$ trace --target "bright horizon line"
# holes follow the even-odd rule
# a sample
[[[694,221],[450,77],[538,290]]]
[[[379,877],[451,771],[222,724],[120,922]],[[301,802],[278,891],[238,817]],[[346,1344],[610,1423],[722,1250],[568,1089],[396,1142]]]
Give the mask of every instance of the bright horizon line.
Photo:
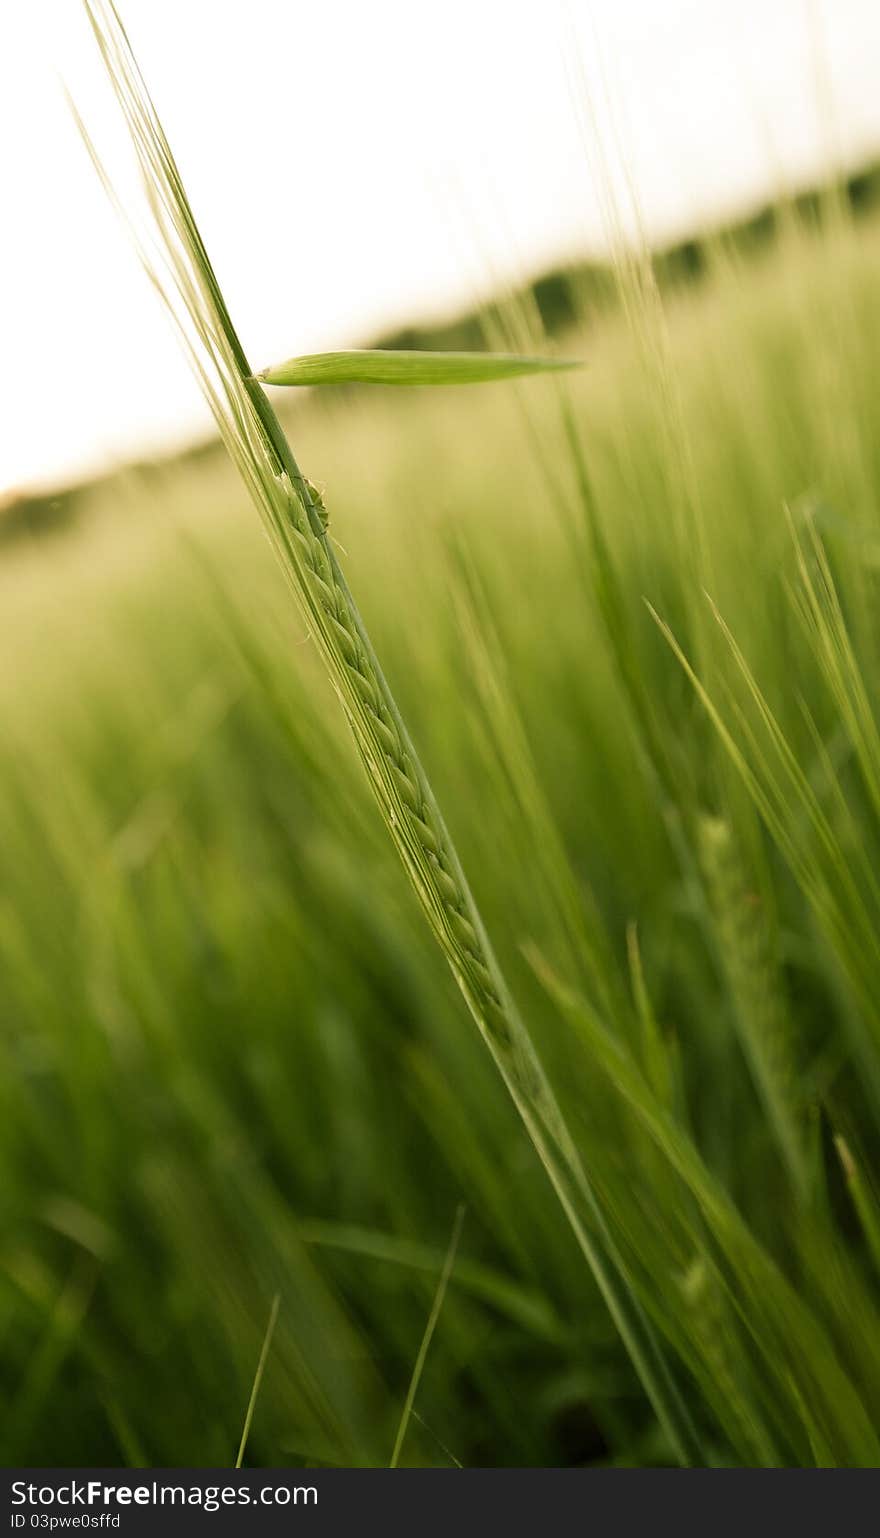
[[[284,357],[365,343],[396,328],[441,323],[560,266],[609,260],[609,204],[633,233],[633,195],[651,247],[663,249],[827,181],[832,166],[865,169],[880,153],[880,102],[873,63],[880,54],[880,9],[875,0],[630,0],[455,0],[413,7],[409,0],[323,0],[320,6],[291,6],[288,0],[251,0],[247,14],[203,0],[121,0],[126,26],[160,111],[238,330],[256,369]],[[10,237],[0,247],[0,324],[6,367],[0,371],[0,494],[43,494],[207,439],[210,416],[73,128],[52,64],[62,71],[114,183],[128,184],[121,122],[80,7],[69,0],[35,0],[31,7],[0,8],[0,139],[19,148],[5,158],[0,204]]]
[[[426,302],[420,315],[410,309],[378,318],[373,335],[353,337],[338,345],[357,349],[378,346],[385,335],[401,329],[426,329],[462,321],[477,309],[510,290],[529,287],[555,272],[590,265],[614,270],[613,252],[598,245],[589,249],[561,249],[555,259],[523,276],[513,277],[458,301]],[[113,462],[84,466],[80,472],[0,484],[0,515],[19,503],[62,496],[148,464],[163,465],[221,440],[215,425],[211,421],[193,427],[178,439],[172,437],[141,453],[134,441],[129,452]],[[737,228],[766,209],[774,209],[807,193],[820,193],[880,167],[880,140],[838,167],[823,180],[805,176],[784,189],[771,187],[720,207],[702,226],[672,229],[648,249],[655,258],[692,240],[698,242]],[[636,239],[623,237],[627,251],[634,252],[642,249]],[[304,397],[311,392],[305,387],[287,393]],[[283,360],[276,358],[262,366],[266,369]]]

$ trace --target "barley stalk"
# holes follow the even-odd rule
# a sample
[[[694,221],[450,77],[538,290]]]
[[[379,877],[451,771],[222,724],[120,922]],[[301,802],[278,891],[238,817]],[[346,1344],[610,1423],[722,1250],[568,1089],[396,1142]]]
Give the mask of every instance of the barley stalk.
[[[530,1037],[510,995],[435,798],[383,674],[313,498],[265,392],[249,366],[194,219],[171,151],[112,0],[83,0],[131,137],[151,217],[145,231],[119,201],[80,122],[80,127],[104,184],[132,231],[148,275],[167,304],[228,448],[262,517],[347,718],[388,829],[430,925],[533,1142],[678,1459],[685,1464],[705,1462],[695,1430],[654,1333],[632,1289]]]

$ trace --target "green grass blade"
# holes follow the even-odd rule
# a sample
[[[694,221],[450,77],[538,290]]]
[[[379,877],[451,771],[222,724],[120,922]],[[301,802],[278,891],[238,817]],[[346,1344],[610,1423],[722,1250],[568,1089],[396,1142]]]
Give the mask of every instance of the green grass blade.
[[[390,1463],[391,1468],[397,1468],[408,1426],[413,1413],[415,1399],[432,1339],[440,1316],[454,1265],[464,1219],[465,1211],[464,1206],[458,1206],[452,1232],[429,1316],[413,1370],[396,1437]]]
[[[247,1408],[235,1465],[239,1469],[242,1465],[252,1422],[253,1415],[264,1372],[280,1306],[280,1294],[276,1293],[272,1302]]]
[[[565,370],[580,366],[577,362],[516,355],[484,353],[375,350],[348,350],[296,357],[262,371],[257,377],[264,383],[279,386],[315,386],[359,383],[398,386],[455,385],[494,381],[538,373]]]
[[[554,1344],[571,1345],[571,1332],[549,1300],[503,1275],[493,1267],[460,1256],[455,1271],[454,1284],[513,1322],[518,1328]],[[297,1234],[305,1244],[332,1249],[420,1272],[437,1272],[443,1257],[431,1246],[369,1229],[336,1222],[312,1220],[298,1223]]]
[[[880,1207],[875,1194],[847,1141],[841,1134],[834,1137],[835,1146],[846,1183],[860,1222],[875,1269],[880,1275]]]

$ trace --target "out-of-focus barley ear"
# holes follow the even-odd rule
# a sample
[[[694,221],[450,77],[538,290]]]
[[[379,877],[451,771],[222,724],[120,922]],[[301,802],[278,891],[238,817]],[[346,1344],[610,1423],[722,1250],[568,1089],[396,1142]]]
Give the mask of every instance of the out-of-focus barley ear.
[[[747,1354],[739,1337],[739,1327],[717,1271],[705,1255],[697,1255],[680,1281],[682,1298],[695,1339],[713,1374],[718,1391],[723,1396],[739,1426],[742,1445],[751,1449],[751,1459],[757,1467],[783,1467],[783,1460],[757,1408],[759,1398],[752,1383],[747,1381],[744,1370]]]
[[[736,1029],[757,1091],[799,1197],[805,1201],[808,1184],[805,1137],[796,1101],[797,1072],[780,992],[780,985],[760,899],[746,875],[731,825],[722,817],[703,815],[698,824],[699,849],[712,912],[719,957],[730,992]]]

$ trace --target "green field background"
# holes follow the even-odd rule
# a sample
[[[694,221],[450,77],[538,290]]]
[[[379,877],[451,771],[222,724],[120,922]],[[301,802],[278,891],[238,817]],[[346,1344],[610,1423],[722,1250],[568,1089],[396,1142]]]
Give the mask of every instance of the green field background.
[[[299,463],[324,494],[331,535],[461,853],[476,899],[563,1106],[621,1253],[696,1418],[709,1462],[873,1464],[880,1404],[879,1219],[871,1181],[880,1168],[880,733],[880,227],[831,200],[820,233],[796,212],[755,254],[719,240],[702,253],[699,280],[653,285],[644,266],[619,270],[620,303],[581,297],[558,349],[585,362],[576,376],[437,392],[341,391],[304,399],[286,418]],[[81,490],[58,520],[8,519],[0,551],[0,1385],[0,1456],[6,1464],[229,1464],[233,1458],[273,1295],[281,1299],[247,1456],[260,1464],[386,1465],[459,1203],[466,1209],[459,1251],[405,1438],[404,1464],[665,1464],[671,1454],[530,1145],[419,912],[376,812],[339,708],[231,465],[212,445],[175,462],[136,467]],[[495,316],[493,341],[545,343],[523,297]]]

